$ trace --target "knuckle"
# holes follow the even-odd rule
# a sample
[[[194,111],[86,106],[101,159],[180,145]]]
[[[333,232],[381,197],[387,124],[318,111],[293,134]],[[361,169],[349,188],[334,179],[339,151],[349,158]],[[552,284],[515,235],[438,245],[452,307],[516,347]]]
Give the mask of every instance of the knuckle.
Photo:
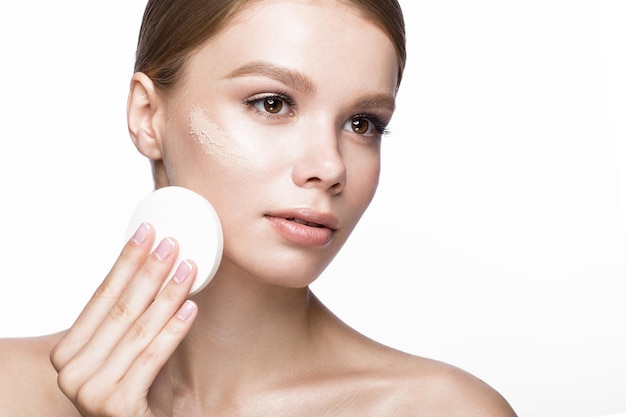
[[[49,359],[54,369],[58,372],[69,362],[74,354],[75,348],[75,343],[72,337],[71,332],[67,332],[58,342],[55,346],[53,346],[49,353]]]
[[[159,282],[165,278],[167,274],[171,269],[176,259],[176,256],[170,256],[164,260],[158,260],[154,254],[147,258],[145,262],[141,266],[141,271],[144,276],[150,277],[154,280],[156,278],[160,278]]]
[[[140,246],[129,244],[127,243],[122,249],[118,257],[118,261],[123,263],[136,261],[139,255],[139,254],[143,253],[142,249]]]
[[[186,323],[179,320],[170,320],[164,328],[163,331],[170,335],[173,339],[177,340],[183,338],[188,328],[185,324]]]
[[[137,321],[129,328],[128,333],[128,337],[132,340],[142,340],[147,338],[149,334],[149,328],[146,324],[141,321]]]
[[[58,372],[57,379],[57,384],[59,388],[68,398],[72,399],[77,398],[81,381],[76,371],[69,366],[66,366]]]
[[[81,406],[82,409],[87,407],[94,406],[98,401],[93,397],[92,393],[92,389],[90,384],[85,384],[79,388],[76,392],[75,397],[75,402]]]
[[[153,262],[145,262],[141,267],[141,274],[143,277],[142,279],[146,280],[147,285],[150,285],[153,289],[157,289],[161,287],[171,266],[163,264],[164,265],[158,265]]]
[[[147,275],[149,276],[158,275],[162,275],[163,273],[159,267],[153,262],[149,262],[149,261],[144,263],[141,267],[142,271]]]
[[[174,302],[178,303],[185,294],[181,289],[181,285],[166,285],[159,294],[159,297],[163,299],[167,302]]]
[[[106,400],[101,397],[104,393],[103,387],[96,387],[95,384],[88,382],[81,386],[77,393],[76,392],[75,402],[80,409],[84,411],[89,411],[89,414],[98,415],[107,415],[102,413]]]
[[[52,348],[49,355],[49,359],[54,369],[58,372],[60,371],[64,363],[66,362],[64,356],[62,346],[58,344]]]
[[[128,322],[131,316],[131,310],[128,304],[122,299],[120,299],[114,304],[109,313],[110,318],[115,322],[119,323],[123,323]]]
[[[141,367],[154,366],[154,363],[159,363],[161,356],[158,350],[153,347],[149,347],[138,357],[137,361],[139,366]]]
[[[97,288],[94,294],[93,298],[96,299],[107,301],[116,299],[118,295],[110,283],[109,279],[105,279]]]

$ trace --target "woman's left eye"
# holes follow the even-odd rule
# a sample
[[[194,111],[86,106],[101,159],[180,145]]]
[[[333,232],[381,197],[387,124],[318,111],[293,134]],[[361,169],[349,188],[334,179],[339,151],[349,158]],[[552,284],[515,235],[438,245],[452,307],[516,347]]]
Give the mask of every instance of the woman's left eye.
[[[344,124],[343,129],[360,135],[367,136],[373,136],[375,135],[379,136],[385,134],[385,125],[376,118],[372,116],[367,116],[363,115],[361,116],[355,116],[350,119]]]

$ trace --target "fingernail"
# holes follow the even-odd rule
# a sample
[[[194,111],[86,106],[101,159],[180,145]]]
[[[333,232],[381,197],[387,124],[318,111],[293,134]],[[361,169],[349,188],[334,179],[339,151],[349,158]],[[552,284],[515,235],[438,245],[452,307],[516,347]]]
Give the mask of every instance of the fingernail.
[[[180,308],[177,313],[177,318],[184,321],[188,319],[192,314],[195,308],[195,304],[191,301],[190,300],[186,300],[185,302]]]
[[[169,238],[164,238],[159,244],[155,251],[155,255],[158,259],[162,261],[166,259],[172,253],[174,246],[173,241]]]
[[[138,228],[132,237],[131,240],[134,244],[139,245],[143,244],[148,236],[150,231],[150,227],[145,223],[142,223]]]
[[[188,261],[184,261],[182,262],[181,262],[172,278],[175,282],[179,283],[183,283],[187,278],[189,275],[191,271],[191,266]]]

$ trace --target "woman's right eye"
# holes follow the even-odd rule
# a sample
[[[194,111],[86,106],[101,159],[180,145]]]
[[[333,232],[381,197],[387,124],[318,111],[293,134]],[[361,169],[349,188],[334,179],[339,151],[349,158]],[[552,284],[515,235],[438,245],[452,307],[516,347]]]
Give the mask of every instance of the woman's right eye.
[[[245,104],[254,107],[254,108],[258,114],[263,115],[269,118],[276,117],[291,116],[293,113],[293,103],[285,96],[273,94],[269,95],[255,96],[245,100]]]
[[[262,103],[262,105],[264,110],[268,112],[269,113],[275,114],[279,114],[283,108],[283,103],[284,104],[282,100],[274,98],[267,98],[262,100],[262,102],[258,102],[257,104],[257,108],[259,108]]]

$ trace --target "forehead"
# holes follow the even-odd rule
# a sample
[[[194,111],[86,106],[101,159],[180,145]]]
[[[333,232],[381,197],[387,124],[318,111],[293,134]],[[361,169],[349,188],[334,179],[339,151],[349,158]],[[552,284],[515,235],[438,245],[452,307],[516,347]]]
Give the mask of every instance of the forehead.
[[[393,43],[382,29],[355,8],[337,0],[261,0],[249,3],[228,25],[198,48],[190,58],[189,69],[223,75],[242,65],[252,62],[266,62],[300,71],[324,83],[332,81],[340,85],[357,81],[370,83],[380,90],[396,91],[398,63]]]

